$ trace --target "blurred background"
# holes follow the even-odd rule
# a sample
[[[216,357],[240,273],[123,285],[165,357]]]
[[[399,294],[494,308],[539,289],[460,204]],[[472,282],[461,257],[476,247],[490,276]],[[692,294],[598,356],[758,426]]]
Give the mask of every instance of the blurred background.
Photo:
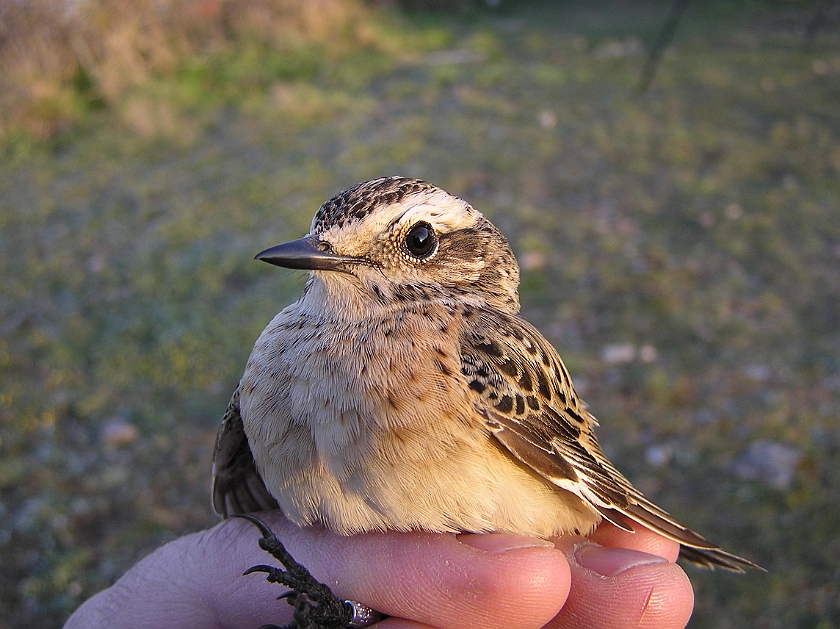
[[[644,62],[668,14],[671,1],[546,1],[365,3],[356,0],[9,0],[0,4],[0,561],[0,628],[58,627],[74,608],[158,544],[217,522],[210,507],[209,476],[215,430],[259,331],[301,291],[305,276],[252,261],[256,251],[303,234],[320,203],[349,185],[375,176],[399,174],[427,179],[468,200],[506,233],[521,265],[523,314],[557,346],[601,426],[599,435],[609,456],[649,497],[716,542],[767,567],[768,574],[711,573],[688,567],[698,597],[692,627],[840,628],[840,33],[837,1],[691,1],[646,94],[637,90]]]

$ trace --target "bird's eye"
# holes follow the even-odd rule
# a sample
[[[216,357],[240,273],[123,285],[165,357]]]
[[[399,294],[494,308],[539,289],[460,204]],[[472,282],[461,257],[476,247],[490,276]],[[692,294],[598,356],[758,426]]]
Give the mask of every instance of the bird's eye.
[[[421,259],[428,257],[434,251],[436,244],[435,234],[430,225],[423,223],[417,223],[408,232],[405,239],[405,245],[409,253],[414,257]]]

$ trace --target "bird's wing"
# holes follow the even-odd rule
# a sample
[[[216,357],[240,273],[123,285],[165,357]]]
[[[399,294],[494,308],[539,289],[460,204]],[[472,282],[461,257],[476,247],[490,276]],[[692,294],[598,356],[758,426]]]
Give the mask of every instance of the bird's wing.
[[[278,504],[268,491],[258,471],[245,433],[239,405],[239,386],[233,394],[217,434],[213,460],[212,481],[212,497],[214,510],[224,517],[234,514],[254,512],[279,508]]]
[[[696,563],[742,571],[744,567],[756,567],[751,562],[726,552],[678,522],[666,512],[645,498],[608,460],[601,450],[593,430],[598,423],[575,393],[569,374],[558,353],[533,326],[516,316],[483,309],[477,323],[461,334],[462,373],[476,394],[476,403],[494,437],[515,457],[552,483],[578,496],[605,519],[628,532],[633,530],[619,514],[684,545],[683,557]]]

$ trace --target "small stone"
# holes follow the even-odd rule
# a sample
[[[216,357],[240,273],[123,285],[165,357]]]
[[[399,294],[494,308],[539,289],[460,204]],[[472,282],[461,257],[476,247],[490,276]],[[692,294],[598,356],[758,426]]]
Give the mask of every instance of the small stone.
[[[540,270],[544,268],[546,264],[546,259],[545,255],[539,252],[531,251],[523,254],[520,259],[520,265],[523,270],[528,271]]]
[[[782,177],[781,183],[784,190],[789,191],[793,191],[799,189],[799,183],[798,179],[795,175],[791,174],[787,174]]]
[[[752,443],[744,454],[735,461],[733,469],[735,475],[741,479],[762,482],[781,491],[789,490],[792,486],[795,478],[797,467],[802,458],[801,452],[792,445],[766,440],[760,440]]]
[[[703,227],[708,229],[714,226],[715,222],[715,218],[712,212],[706,210],[701,213],[698,218],[698,223]]]
[[[611,59],[625,57],[643,53],[643,46],[640,39],[633,37],[629,37],[624,40],[608,40],[596,48],[593,52],[593,56],[597,59]]]
[[[601,351],[601,359],[606,363],[612,365],[626,364],[636,360],[637,352],[635,345],[631,344],[626,344],[616,343],[605,345]]]
[[[771,371],[767,365],[761,364],[750,364],[745,369],[745,374],[749,380],[759,383],[765,382],[770,379]]]
[[[109,420],[102,426],[101,433],[101,440],[106,447],[114,449],[118,449],[129,445],[136,440],[139,435],[138,429],[131,423],[121,418],[114,418]]]
[[[658,354],[656,348],[651,345],[644,345],[639,348],[639,359],[643,362],[650,363],[656,360]]]
[[[815,59],[812,64],[812,68],[814,73],[820,75],[826,75],[831,71],[831,67],[825,60],[821,59]]]
[[[69,582],[64,592],[70,597],[75,599],[81,595],[83,591],[82,585],[78,581],[73,581]]]
[[[743,209],[738,203],[732,203],[726,208],[725,213],[726,217],[731,220],[736,220],[740,219],[743,215]]]
[[[546,129],[551,129],[555,127],[557,123],[557,119],[555,114],[549,110],[541,110],[538,115],[538,122],[541,128]]]
[[[661,444],[659,445],[653,445],[647,448],[645,452],[645,457],[648,464],[654,467],[662,467],[668,464],[672,458],[674,453],[672,446],[665,444]]]

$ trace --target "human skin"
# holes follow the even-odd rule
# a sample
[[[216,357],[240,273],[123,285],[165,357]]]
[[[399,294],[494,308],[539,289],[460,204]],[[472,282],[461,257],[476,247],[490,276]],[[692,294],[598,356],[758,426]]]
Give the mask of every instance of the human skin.
[[[643,528],[631,535],[605,523],[588,538],[565,537],[548,546],[543,540],[503,534],[470,535],[383,533],[342,537],[321,529],[300,529],[277,512],[260,514],[295,558],[343,599],[358,600],[391,616],[377,625],[383,629],[539,628],[620,629],[627,627],[684,628],[693,609],[693,592],[686,574],[675,563],[679,545]],[[243,519],[228,519],[212,528],[174,540],[145,557],[112,586],[85,602],[67,621],[65,629],[123,626],[161,628],[255,629],[265,623],[283,624],[291,619],[291,607],[275,598],[284,591],[282,586],[269,584],[258,574],[242,576],[244,570],[258,563],[277,563],[257,547],[258,531]]]

